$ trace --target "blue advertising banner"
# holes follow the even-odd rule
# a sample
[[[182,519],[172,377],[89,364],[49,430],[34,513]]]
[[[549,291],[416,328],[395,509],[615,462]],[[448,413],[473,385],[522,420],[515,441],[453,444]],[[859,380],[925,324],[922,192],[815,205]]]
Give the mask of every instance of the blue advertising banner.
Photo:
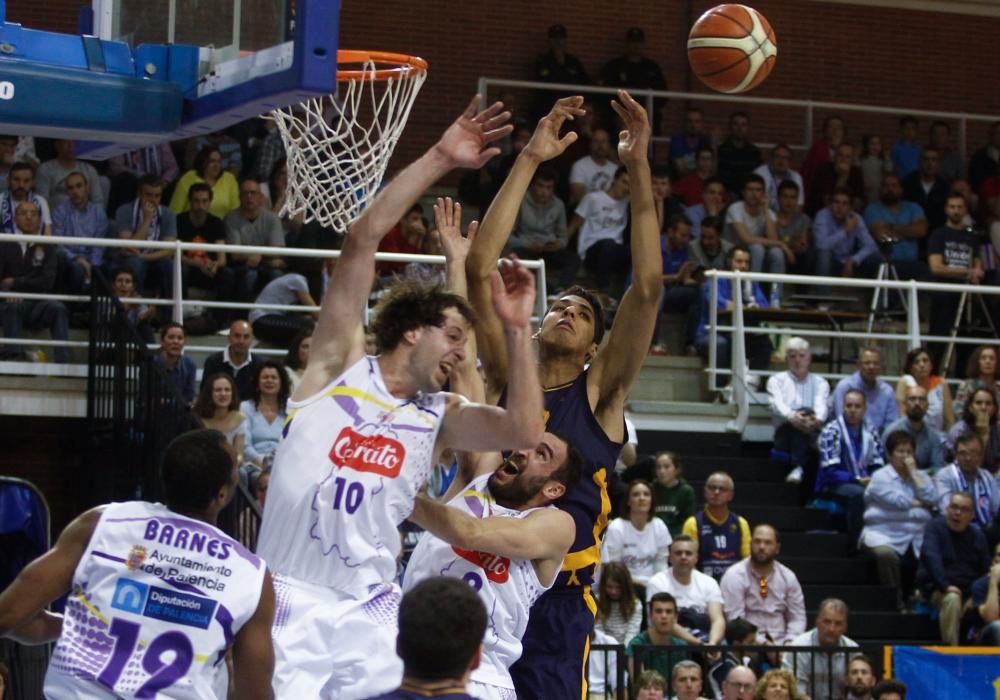
[[[893,650],[894,676],[908,686],[908,697],[914,700],[956,698],[964,700],[1000,700],[1000,648],[944,647],[911,647],[895,646]]]

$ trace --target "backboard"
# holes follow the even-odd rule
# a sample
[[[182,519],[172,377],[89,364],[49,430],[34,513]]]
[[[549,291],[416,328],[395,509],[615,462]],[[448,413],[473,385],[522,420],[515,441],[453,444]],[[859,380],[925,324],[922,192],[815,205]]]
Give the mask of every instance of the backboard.
[[[76,153],[99,160],[145,144],[190,137],[216,131],[237,122],[335,90],[339,23],[339,0],[93,0],[93,28],[89,35],[68,35],[32,30],[0,19],[0,132],[80,139]]]

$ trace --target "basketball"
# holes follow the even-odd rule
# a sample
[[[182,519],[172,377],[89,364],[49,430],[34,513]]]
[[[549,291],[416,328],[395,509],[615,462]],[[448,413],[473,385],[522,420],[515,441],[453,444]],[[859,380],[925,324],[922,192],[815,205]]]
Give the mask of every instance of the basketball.
[[[744,93],[760,85],[768,76],[776,63],[777,49],[775,34],[768,20],[754,8],[738,4],[721,4],[707,11],[695,22],[689,34],[688,45],[688,58],[692,71],[707,86],[721,93]]]

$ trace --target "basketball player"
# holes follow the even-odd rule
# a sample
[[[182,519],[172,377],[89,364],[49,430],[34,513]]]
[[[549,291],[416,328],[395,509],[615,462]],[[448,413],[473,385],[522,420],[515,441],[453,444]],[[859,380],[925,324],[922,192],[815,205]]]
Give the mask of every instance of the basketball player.
[[[621,301],[607,344],[598,352],[604,331],[603,311],[597,297],[579,287],[567,290],[548,310],[537,333],[541,379],[545,392],[547,430],[565,436],[585,457],[581,483],[560,500],[559,506],[574,517],[577,535],[554,586],[533,605],[523,644],[522,660],[511,669],[519,698],[585,698],[584,667],[596,605],[590,593],[611,506],[607,490],[608,470],[613,466],[625,438],[624,404],[651,342],[662,284],[659,232],[652,194],[650,168],[647,158],[650,128],[645,110],[623,90],[611,105],[624,124],[618,151],[631,179],[631,246],[633,283]],[[571,133],[559,139],[562,123],[580,114],[581,96],[561,99],[538,126],[527,146],[523,149],[479,229],[467,262],[470,298],[480,318],[477,339],[492,399],[512,406],[506,379],[511,360],[505,349],[501,327],[491,309],[490,276],[512,228],[522,200],[538,164],[559,155],[576,137]]]
[[[100,506],[79,516],[64,530],[52,550],[27,566],[0,598],[0,632],[25,643],[40,644],[58,640],[45,678],[44,693],[47,698],[177,698],[214,700],[217,674],[224,673],[226,649],[233,647],[235,698],[271,699],[270,681],[274,662],[271,637],[274,603],[272,583],[264,562],[214,526],[219,511],[230,501],[237,484],[237,455],[220,432],[200,429],[179,436],[167,447],[163,459],[162,474],[166,505],[134,501]],[[64,617],[43,611],[49,604],[71,589]]]
[[[476,593],[465,583],[440,576],[425,580],[409,589],[399,605],[399,630],[395,650],[404,663],[403,681],[399,688],[371,700],[424,700],[431,697],[440,700],[474,700],[465,691],[470,674],[479,664],[483,648],[482,641],[487,625],[487,611]]]
[[[511,131],[499,102],[476,116],[477,96],[430,150],[388,184],[350,228],[319,314],[308,366],[291,399],[282,442],[277,450],[258,547],[274,573],[277,604],[274,629],[276,656],[274,687],[278,697],[353,700],[397,688],[403,669],[393,650],[400,593],[394,582],[400,542],[397,527],[407,516],[441,449],[481,451],[534,448],[543,434],[541,393],[532,357],[530,322],[534,300],[534,278],[516,260],[493,277],[493,312],[501,321],[510,358],[510,410],[473,403],[440,389],[464,354],[465,339],[471,332],[473,313],[462,298],[437,290],[400,282],[383,298],[373,325],[380,356],[365,356],[362,319],[374,276],[374,255],[380,240],[419,195],[453,167],[479,168],[500,149],[489,145]]]
[[[430,577],[443,575],[461,579],[478,591],[490,615],[481,663],[471,676],[469,693],[483,700],[514,700],[515,694],[509,668],[521,655],[521,639],[527,626],[530,606],[553,583],[576,532],[573,519],[563,511],[547,507],[580,480],[581,456],[561,439],[547,432],[535,449],[512,452],[505,460],[497,452],[478,457],[494,465],[494,471],[471,480],[447,506],[420,496],[409,519],[427,530],[412,554],[405,574],[404,591]]]

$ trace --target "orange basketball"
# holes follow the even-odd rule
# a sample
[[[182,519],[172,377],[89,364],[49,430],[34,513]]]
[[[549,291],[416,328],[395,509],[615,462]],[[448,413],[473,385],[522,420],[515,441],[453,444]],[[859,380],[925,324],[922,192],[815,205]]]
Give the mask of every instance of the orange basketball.
[[[738,4],[723,4],[708,10],[695,23],[690,32],[688,42],[688,58],[692,71],[708,87],[723,93],[740,93],[748,91],[762,83],[770,73],[776,61],[777,51],[775,34],[768,20],[754,8]]]

